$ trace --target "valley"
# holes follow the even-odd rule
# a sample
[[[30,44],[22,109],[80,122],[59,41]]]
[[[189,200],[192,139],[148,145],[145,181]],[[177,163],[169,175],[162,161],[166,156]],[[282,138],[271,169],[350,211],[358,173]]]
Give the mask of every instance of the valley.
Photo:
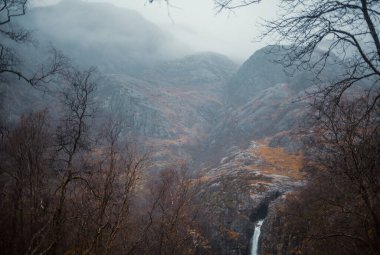
[[[30,40],[18,41],[11,36],[0,43],[3,48],[17,53],[19,58],[0,58],[0,64],[19,71],[0,70],[0,160],[0,227],[12,229],[12,233],[0,242],[0,249],[11,254],[164,254],[220,254],[224,255],[273,254],[301,254],[297,250],[307,238],[295,238],[286,217],[290,218],[301,231],[309,222],[301,224],[297,221],[298,203],[308,201],[307,194],[324,194],[324,190],[307,190],[309,182],[323,178],[326,192],[340,181],[330,185],[324,171],[315,171],[329,161],[320,158],[315,145],[320,137],[340,137],[342,130],[339,125],[335,134],[327,132],[313,121],[320,119],[315,108],[317,100],[316,91],[347,71],[334,53],[318,71],[287,66],[281,61],[290,47],[269,45],[255,51],[241,64],[216,51],[197,52],[135,11],[100,2],[65,0],[56,4],[31,8],[29,15],[20,15],[14,27],[32,31]],[[48,70],[44,59],[54,62],[58,52],[64,61],[55,71],[33,84],[36,73]],[[350,88],[349,100],[366,90],[353,86]],[[324,51],[316,48],[315,53],[307,57],[318,62]],[[315,199],[315,208],[306,206],[301,208],[313,214],[319,206],[319,200]],[[333,152],[346,149],[346,145],[329,148]],[[358,110],[354,107],[347,112],[353,115]],[[347,124],[354,117],[340,121]],[[374,88],[363,82],[368,91]],[[344,141],[357,141],[351,136]]]
[[[84,8],[70,13],[71,21],[66,17],[75,4],[68,0],[56,6],[37,9],[25,25],[36,28],[36,38],[45,38],[81,66],[95,65],[99,73],[99,80],[95,98],[98,110],[94,125],[110,118],[123,120],[124,125],[123,138],[138,145],[139,150],[149,151],[153,163],[148,171],[153,175],[176,164],[186,164],[194,176],[199,175],[204,199],[212,211],[211,241],[214,248],[223,254],[248,254],[256,220],[265,218],[266,211],[271,201],[302,184],[302,142],[289,138],[301,124],[304,104],[294,102],[306,86],[300,84],[298,76],[292,79],[285,75],[282,66],[273,62],[270,46],[255,53],[241,66],[223,55],[210,52],[197,53],[177,58],[162,58],[168,45],[167,37],[136,14],[128,15],[121,20],[120,9],[102,4],[82,4]],[[25,108],[25,101],[18,98],[30,98],[34,105],[33,110],[51,108],[54,96],[30,90],[14,90],[3,82],[3,107],[13,119],[28,112]],[[117,28],[114,24],[136,22],[141,23],[140,30],[125,26],[123,31],[113,31],[119,36],[110,41],[98,34],[109,33]],[[45,24],[41,20],[51,19],[53,15],[58,17],[54,26],[64,30],[69,29],[77,19],[82,23],[63,38],[50,24]],[[104,11],[117,19],[101,24],[94,18],[84,22],[82,16],[91,13],[90,17]],[[145,42],[159,34],[164,47],[157,48],[157,43],[143,46],[133,43],[130,38],[139,38]],[[86,30],[89,25],[98,28],[96,37]],[[37,49],[42,55],[46,46],[45,40]],[[74,43],[78,33],[84,35],[80,43]],[[142,52],[149,49],[149,60],[141,56]],[[30,59],[34,57],[28,53],[26,57]]]

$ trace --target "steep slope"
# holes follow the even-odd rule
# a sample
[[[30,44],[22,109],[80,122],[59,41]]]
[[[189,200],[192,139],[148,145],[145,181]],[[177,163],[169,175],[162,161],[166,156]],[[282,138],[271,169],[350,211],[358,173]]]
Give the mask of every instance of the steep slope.
[[[103,102],[103,109],[115,113],[116,109],[127,120],[132,132],[147,146],[151,147],[157,158],[163,161],[172,160],[187,160],[190,164],[193,160],[193,155],[201,146],[211,129],[215,125],[223,105],[221,94],[223,86],[236,68],[234,63],[224,56],[212,53],[200,53],[179,59],[168,61],[154,68],[145,70],[143,79],[138,79],[125,75],[108,75],[106,84],[102,85],[99,95],[99,101]],[[187,70],[191,70],[191,75],[188,74]]]
[[[298,129],[307,127],[306,118],[308,102],[299,100],[307,98],[304,90],[309,90],[323,83],[342,71],[339,67],[332,62],[326,63],[326,70],[320,74],[324,79],[315,79],[315,72],[294,69],[292,75],[288,75],[288,70],[276,61],[279,56],[272,54],[274,48],[270,46],[256,52],[246,61],[226,84],[223,95],[225,106],[220,113],[218,122],[210,133],[203,149],[198,155],[198,160],[205,175],[205,190],[208,203],[215,206],[214,210],[216,219],[211,225],[214,232],[219,234],[220,245],[226,248],[219,254],[250,254],[249,245],[256,223],[266,218],[273,202],[278,198],[303,184],[303,174],[302,170],[303,158],[302,148],[306,133],[301,134]],[[223,222],[222,226],[217,222]]]
[[[219,254],[250,254],[249,245],[256,222],[265,218],[270,204],[282,195],[303,184],[302,161],[304,156],[299,151],[302,147],[302,138],[297,135],[291,136],[303,124],[306,103],[301,103],[297,99],[303,96],[304,90],[314,85],[312,73],[298,71],[291,78],[286,74],[286,70],[279,64],[274,62],[276,56],[265,53],[272,48],[268,47],[258,51],[247,60],[227,83],[224,92],[225,108],[220,112],[219,120],[210,133],[203,149],[198,155],[200,166],[205,174],[205,180],[207,202],[215,207],[214,211],[216,220],[211,224],[213,232],[220,234],[215,243],[225,248]]]
[[[145,145],[150,146],[158,158],[164,161],[182,159],[192,162],[192,155],[202,144],[213,125],[215,125],[220,111],[223,107],[222,92],[225,84],[237,68],[236,64],[223,55],[207,52],[178,57],[185,52],[186,48],[161,31],[153,24],[145,20],[136,12],[115,7],[109,4],[66,0],[56,5],[31,9],[27,16],[20,17],[20,25],[31,29],[35,45],[17,45],[17,50],[25,59],[23,63],[26,70],[42,60],[50,43],[72,59],[72,64],[85,68],[96,65],[100,77],[97,98],[104,116],[113,115],[126,120],[128,128],[126,133]],[[5,99],[2,108],[7,111],[6,116],[18,116],[27,111],[48,108],[53,97],[48,100],[39,92],[29,93],[30,88],[22,89],[23,85],[13,86],[15,81],[11,79],[1,84],[0,92]]]
[[[205,177],[204,200],[212,209],[213,217],[209,223],[210,229],[217,236],[214,241],[216,247],[222,247],[218,254],[250,254],[249,248],[249,244],[256,222],[265,218],[268,210],[269,204],[285,193],[303,184],[301,168],[302,164],[302,155],[291,155],[278,148],[271,148],[264,142],[258,142],[252,141],[245,150],[234,146],[225,156],[217,167],[204,169]]]
[[[211,151],[214,158],[208,160],[216,162],[220,161],[221,157],[233,146],[240,146],[243,148],[247,146],[251,140],[261,139],[274,136],[279,133],[293,131],[303,126],[303,119],[307,105],[306,103],[297,101],[300,97],[305,96],[301,93],[293,93],[287,84],[279,84],[256,93],[256,96],[247,103],[241,106],[232,107],[228,107],[221,116],[220,121],[210,133],[208,142],[204,150]]]
[[[186,56],[183,58],[161,64],[145,73],[145,79],[155,80],[166,84],[178,87],[191,86],[199,86],[200,89],[207,84],[222,84],[222,86],[230,79],[232,75],[237,69],[237,65],[225,56],[223,55],[211,52],[204,52]]]
[[[226,97],[229,103],[241,106],[247,103],[252,99],[257,96],[259,92],[275,86],[279,84],[287,84],[292,93],[298,93],[313,84],[329,81],[340,72],[340,67],[334,63],[334,58],[327,63],[325,63],[328,68],[326,68],[319,74],[317,79],[318,66],[312,71],[308,70],[303,67],[292,66],[284,68],[282,59],[287,55],[286,47],[272,46],[267,46],[257,51],[246,61],[243,64],[232,78],[231,78],[226,86]],[[311,57],[317,61],[318,57],[319,51]]]
[[[250,141],[270,137],[276,137],[276,142],[270,143],[280,145],[281,137],[286,136],[293,131],[304,125],[304,114],[308,104],[300,99],[305,98],[305,90],[312,87],[323,83],[322,79],[316,79],[316,74],[312,71],[285,68],[278,60],[285,53],[284,49],[269,46],[255,52],[239,69],[226,84],[223,96],[225,103],[225,107],[219,117],[219,121],[209,135],[209,139],[205,146],[205,151],[211,151],[213,156],[200,161],[217,163],[232,146],[247,147]],[[341,71],[333,62],[329,62],[326,69],[319,75],[325,80],[330,80],[333,74]],[[301,148],[298,138],[294,137],[291,141],[281,144],[291,150],[296,150]]]

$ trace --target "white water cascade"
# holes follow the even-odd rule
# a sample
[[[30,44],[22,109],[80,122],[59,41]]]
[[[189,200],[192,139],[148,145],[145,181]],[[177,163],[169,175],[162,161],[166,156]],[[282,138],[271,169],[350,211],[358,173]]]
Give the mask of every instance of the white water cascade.
[[[261,231],[261,227],[264,220],[259,220],[256,224],[253,237],[252,236],[251,245],[251,255],[257,255],[258,245],[259,238]]]

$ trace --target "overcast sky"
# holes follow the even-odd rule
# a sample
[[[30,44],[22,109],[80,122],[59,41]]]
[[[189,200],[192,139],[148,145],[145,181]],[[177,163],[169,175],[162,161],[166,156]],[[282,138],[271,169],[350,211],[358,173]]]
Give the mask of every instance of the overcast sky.
[[[246,59],[256,50],[268,44],[268,42],[258,42],[257,38],[261,29],[258,23],[263,19],[267,19],[274,18],[277,12],[276,5],[276,0],[266,0],[259,4],[235,10],[234,12],[225,12],[217,14],[214,8],[213,0],[171,0],[172,5],[168,8],[166,4],[162,3],[147,4],[145,0],[85,0],[90,1],[110,2],[115,5],[136,10],[147,19],[153,22],[163,29],[182,41],[195,51],[215,51],[226,55],[238,61],[242,61]],[[33,0],[40,4],[44,4],[59,1],[57,0]]]

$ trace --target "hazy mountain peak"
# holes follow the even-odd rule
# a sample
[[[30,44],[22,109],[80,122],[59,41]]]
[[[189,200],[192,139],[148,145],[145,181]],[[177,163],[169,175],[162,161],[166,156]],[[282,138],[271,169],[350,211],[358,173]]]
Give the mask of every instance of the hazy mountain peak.
[[[201,85],[215,83],[226,82],[237,69],[237,64],[224,55],[211,52],[200,52],[160,64],[155,68],[145,74],[148,79],[164,81],[177,86],[186,85]]]
[[[181,59],[185,60],[202,61],[217,62],[224,61],[232,63],[233,61],[226,56],[222,54],[214,52],[208,51],[204,51],[206,52],[200,52],[189,55],[186,56]]]
[[[34,30],[35,39],[44,38],[45,43],[49,42],[64,52],[76,62],[84,66],[98,66],[100,70],[112,73],[125,73],[134,76],[158,62],[183,56],[188,51],[186,46],[178,42],[170,35],[165,33],[154,24],[148,21],[135,11],[124,8],[120,8],[108,3],[98,3],[73,0],[64,0],[56,5],[32,8],[28,16],[22,17],[24,27]]]
[[[258,50],[247,59],[228,83],[226,88],[227,96],[230,102],[245,103],[262,91],[278,84],[288,84],[289,89],[296,93],[305,89],[314,84],[323,82],[315,76],[317,76],[318,69],[311,70],[299,68],[296,63],[293,67],[288,67],[286,60],[285,62],[287,52],[286,51],[287,46],[267,46]],[[321,73],[325,81],[329,81],[339,71],[339,67],[332,60],[326,63],[327,68]],[[318,59],[318,54],[322,54],[323,50],[317,50],[317,51],[313,58]]]

